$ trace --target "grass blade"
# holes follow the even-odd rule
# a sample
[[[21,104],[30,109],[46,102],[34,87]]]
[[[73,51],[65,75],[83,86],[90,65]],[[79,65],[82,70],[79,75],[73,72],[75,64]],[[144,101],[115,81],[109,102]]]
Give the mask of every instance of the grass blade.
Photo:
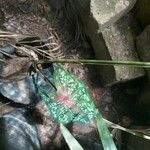
[[[104,150],[117,150],[117,149],[113,140],[113,138],[112,138],[110,133],[106,125],[105,121],[104,121],[102,116],[101,115],[99,111],[98,112],[96,117],[98,132],[99,132],[102,143]]]
[[[150,135],[146,135],[146,134],[141,132],[137,130],[131,129],[126,128],[119,125],[111,122],[105,119],[103,119],[108,125],[109,126],[112,128],[121,130],[130,134],[140,137],[145,139],[150,140]]]
[[[81,64],[96,65],[115,65],[119,66],[117,65],[126,66],[140,67],[145,68],[150,68],[150,62],[146,62],[134,61],[129,61],[113,60],[98,60],[84,59],[80,59],[74,60],[76,59],[52,59],[46,60],[47,59],[40,61],[37,62],[37,64],[48,63],[70,63]]]
[[[70,149],[71,150],[84,150],[80,144],[78,142],[69,131],[63,124],[60,124],[61,133],[62,133],[64,137],[66,142],[68,145]]]

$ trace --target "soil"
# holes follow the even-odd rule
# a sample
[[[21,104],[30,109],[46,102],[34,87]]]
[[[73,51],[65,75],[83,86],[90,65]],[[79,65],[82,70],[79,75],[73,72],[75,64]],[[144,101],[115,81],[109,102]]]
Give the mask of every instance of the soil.
[[[53,38],[48,42],[51,43],[55,42],[56,46],[52,48],[48,47],[52,49],[57,48],[59,52],[55,53],[56,57],[74,58],[94,58],[94,54],[91,46],[88,40],[83,33],[83,37],[79,37],[78,42],[74,42],[74,36],[72,31],[70,31],[71,27],[68,23],[63,29],[60,22],[59,17],[55,14],[46,1],[40,0],[0,0],[0,27],[2,30],[9,31],[14,33],[32,35],[38,37],[43,41],[51,37]],[[141,120],[136,117],[141,115],[140,109],[138,112],[136,108],[138,104],[137,100],[138,94],[142,87],[142,83],[144,79],[139,79],[125,84],[117,85],[113,87],[101,87],[101,82],[97,73],[95,66],[88,66],[80,64],[77,65],[73,64],[63,64],[63,67],[71,72],[79,78],[84,81],[89,91],[97,106],[100,110],[105,118],[113,122],[118,124],[122,124],[128,127],[132,124],[137,125],[141,123],[146,124],[148,123],[141,117]],[[49,113],[47,108],[43,102],[39,102],[36,106],[35,112],[35,116],[41,141],[42,141],[43,149],[63,149],[64,140],[62,143],[62,137],[59,130],[59,125],[54,121]],[[97,146],[99,142],[98,136],[95,124],[86,125],[86,126],[75,124],[71,126],[73,133],[79,140],[83,145],[87,145],[86,149],[90,149],[86,143],[93,144],[94,142],[94,148],[98,150]],[[14,103],[1,96],[0,114],[11,111],[16,107]],[[14,73],[16,70],[11,69],[14,64],[17,65],[13,59],[10,61],[9,59],[9,64],[3,73],[7,75],[10,71]],[[16,59],[21,63],[24,57],[20,54],[18,54]],[[23,67],[25,63],[24,62],[18,67]],[[117,143],[121,145],[123,143]],[[27,68],[25,71],[27,72]]]

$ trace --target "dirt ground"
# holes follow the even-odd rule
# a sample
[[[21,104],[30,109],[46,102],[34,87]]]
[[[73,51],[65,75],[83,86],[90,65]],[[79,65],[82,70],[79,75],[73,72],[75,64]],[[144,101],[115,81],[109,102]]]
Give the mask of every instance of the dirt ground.
[[[51,9],[46,1],[40,0],[0,0],[0,21],[1,19],[0,26],[1,30],[9,31],[14,33],[31,35],[39,37],[44,41],[44,39],[52,38],[47,43],[57,43],[53,48],[55,48],[59,51],[55,54],[56,57],[75,58],[94,58],[92,48],[88,40],[80,40],[82,41],[77,43],[79,44],[74,46],[70,44],[74,39],[68,30],[67,25],[63,28],[55,13]],[[104,116],[104,117],[113,122],[118,124],[122,124],[128,127],[133,123],[139,123],[141,122],[133,119],[138,117],[135,114],[141,114],[136,110],[134,110],[136,103],[137,97],[137,93],[140,91],[143,79],[139,79],[128,84],[122,84],[118,86],[110,87],[102,87],[95,66],[85,66],[81,64],[76,65],[74,64],[63,64],[64,68],[70,71],[79,78],[84,81],[89,91],[97,106],[100,110]],[[36,107],[34,114],[36,119],[39,133],[41,141],[42,141],[43,149],[54,149],[62,147],[62,139],[61,135],[59,131],[59,127],[52,118],[49,113],[48,110],[43,102],[39,102]],[[73,124],[72,129],[74,134],[84,145],[94,143],[95,150],[99,142],[95,125],[92,124],[84,126],[83,125]],[[13,102],[13,104],[5,98],[1,96],[0,114],[11,111],[17,107]],[[16,65],[20,64],[21,68],[24,61],[24,65],[29,60],[21,61],[23,56],[19,53],[17,57],[18,61],[14,60],[10,61],[7,67],[7,72],[11,74],[10,72],[14,72],[17,70],[10,64]],[[0,41],[1,45],[5,44]],[[129,98],[133,102],[129,102]],[[48,48],[52,49],[49,45]]]

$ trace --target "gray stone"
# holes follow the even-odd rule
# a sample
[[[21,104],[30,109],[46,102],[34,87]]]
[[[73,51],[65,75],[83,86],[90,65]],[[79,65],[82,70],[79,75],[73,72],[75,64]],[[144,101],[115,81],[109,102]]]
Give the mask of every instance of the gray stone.
[[[137,38],[136,42],[137,48],[137,50],[142,61],[150,61],[150,26],[148,26]],[[147,69],[147,73],[150,80],[150,69]]]
[[[28,104],[35,103],[40,100],[39,94],[37,93],[38,91],[37,86],[41,87],[47,90],[49,89],[52,90],[52,86],[51,88],[50,85],[46,83],[44,79],[41,75],[40,73],[36,73],[30,76],[27,76],[27,77],[21,80],[17,81],[6,82],[5,80],[1,79],[0,80],[0,93],[5,97],[9,99],[14,102],[24,104]],[[42,70],[42,72],[50,81],[51,73],[50,68]]]
[[[10,54],[13,54],[15,52],[15,48],[11,45],[10,44],[7,44],[3,45],[1,48],[0,46],[0,51]]]
[[[123,16],[128,12],[131,10],[134,5],[136,1],[137,0],[80,0],[78,1],[82,8],[83,9],[89,7],[87,8],[91,11],[90,12],[89,22],[94,19],[98,24],[99,28],[99,30],[100,30],[104,29],[102,28],[108,26],[113,23],[117,21],[117,20]]]
[[[140,28],[136,20],[133,16],[132,14],[129,14],[124,17],[116,22],[115,22],[119,17],[114,19],[110,17],[110,21],[109,18],[105,23],[100,22],[93,14],[92,9],[93,9],[91,5],[93,5],[94,1],[94,0],[90,2],[85,0],[86,1],[78,1],[78,6],[79,4],[78,10],[80,10],[80,16],[82,20],[87,35],[91,41],[91,43],[95,52],[95,55],[97,59],[106,60],[124,60],[137,61],[139,60],[137,54],[135,50],[135,38],[139,33]],[[144,75],[145,73],[143,69],[136,68],[130,67],[118,66],[120,67],[106,66],[98,66],[98,71],[99,69],[101,81],[103,81],[103,85],[112,85],[112,84],[133,79],[138,78]],[[98,17],[103,16],[101,11],[104,10],[105,13],[105,9],[101,9],[103,10],[99,10],[99,12]],[[120,5],[124,3],[125,3],[125,1],[121,1]],[[115,0],[115,4],[120,1]],[[102,28],[106,26],[109,26],[106,28]],[[106,5],[106,0],[105,2],[103,1]],[[132,6],[134,2],[133,0],[132,4]],[[129,0],[128,2],[131,4]],[[101,5],[102,8],[102,4],[98,4]],[[124,13],[125,15],[125,10]]]
[[[116,60],[133,61],[137,61],[139,60],[137,54],[135,50],[135,45],[134,41],[136,36],[137,35],[139,30],[138,25],[132,14],[128,14],[128,15],[124,17],[117,22],[113,25],[103,30],[102,33],[98,33],[94,30],[96,29],[94,24],[90,24],[92,25],[87,27],[87,33],[91,40],[95,53],[97,59],[106,60]],[[123,81],[125,81],[133,79],[138,78],[144,75],[145,73],[143,69],[136,68],[124,66],[98,66],[98,67],[100,74],[101,79],[105,85],[111,85],[118,82]]]
[[[28,108],[16,108],[15,111],[10,112],[2,115],[0,117],[0,126],[3,126],[3,128],[0,128],[0,149],[5,149],[7,148],[4,147],[9,147],[6,149],[12,149],[10,150],[21,149],[25,150],[34,149],[38,150],[42,149],[41,142],[39,138],[39,135],[37,131],[37,128],[35,120],[31,114]],[[5,139],[4,137],[5,135]]]

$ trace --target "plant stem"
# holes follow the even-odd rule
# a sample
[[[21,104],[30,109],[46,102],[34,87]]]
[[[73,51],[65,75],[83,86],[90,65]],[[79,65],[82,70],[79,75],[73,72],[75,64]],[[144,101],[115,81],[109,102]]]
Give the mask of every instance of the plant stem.
[[[112,60],[99,60],[83,59],[75,59],[77,60],[73,59],[49,59],[51,60],[46,60],[38,61],[37,64],[50,63],[70,63],[81,64],[96,65],[120,65],[125,66],[125,65],[137,67],[150,68],[150,62],[146,62],[134,61],[128,61]]]

